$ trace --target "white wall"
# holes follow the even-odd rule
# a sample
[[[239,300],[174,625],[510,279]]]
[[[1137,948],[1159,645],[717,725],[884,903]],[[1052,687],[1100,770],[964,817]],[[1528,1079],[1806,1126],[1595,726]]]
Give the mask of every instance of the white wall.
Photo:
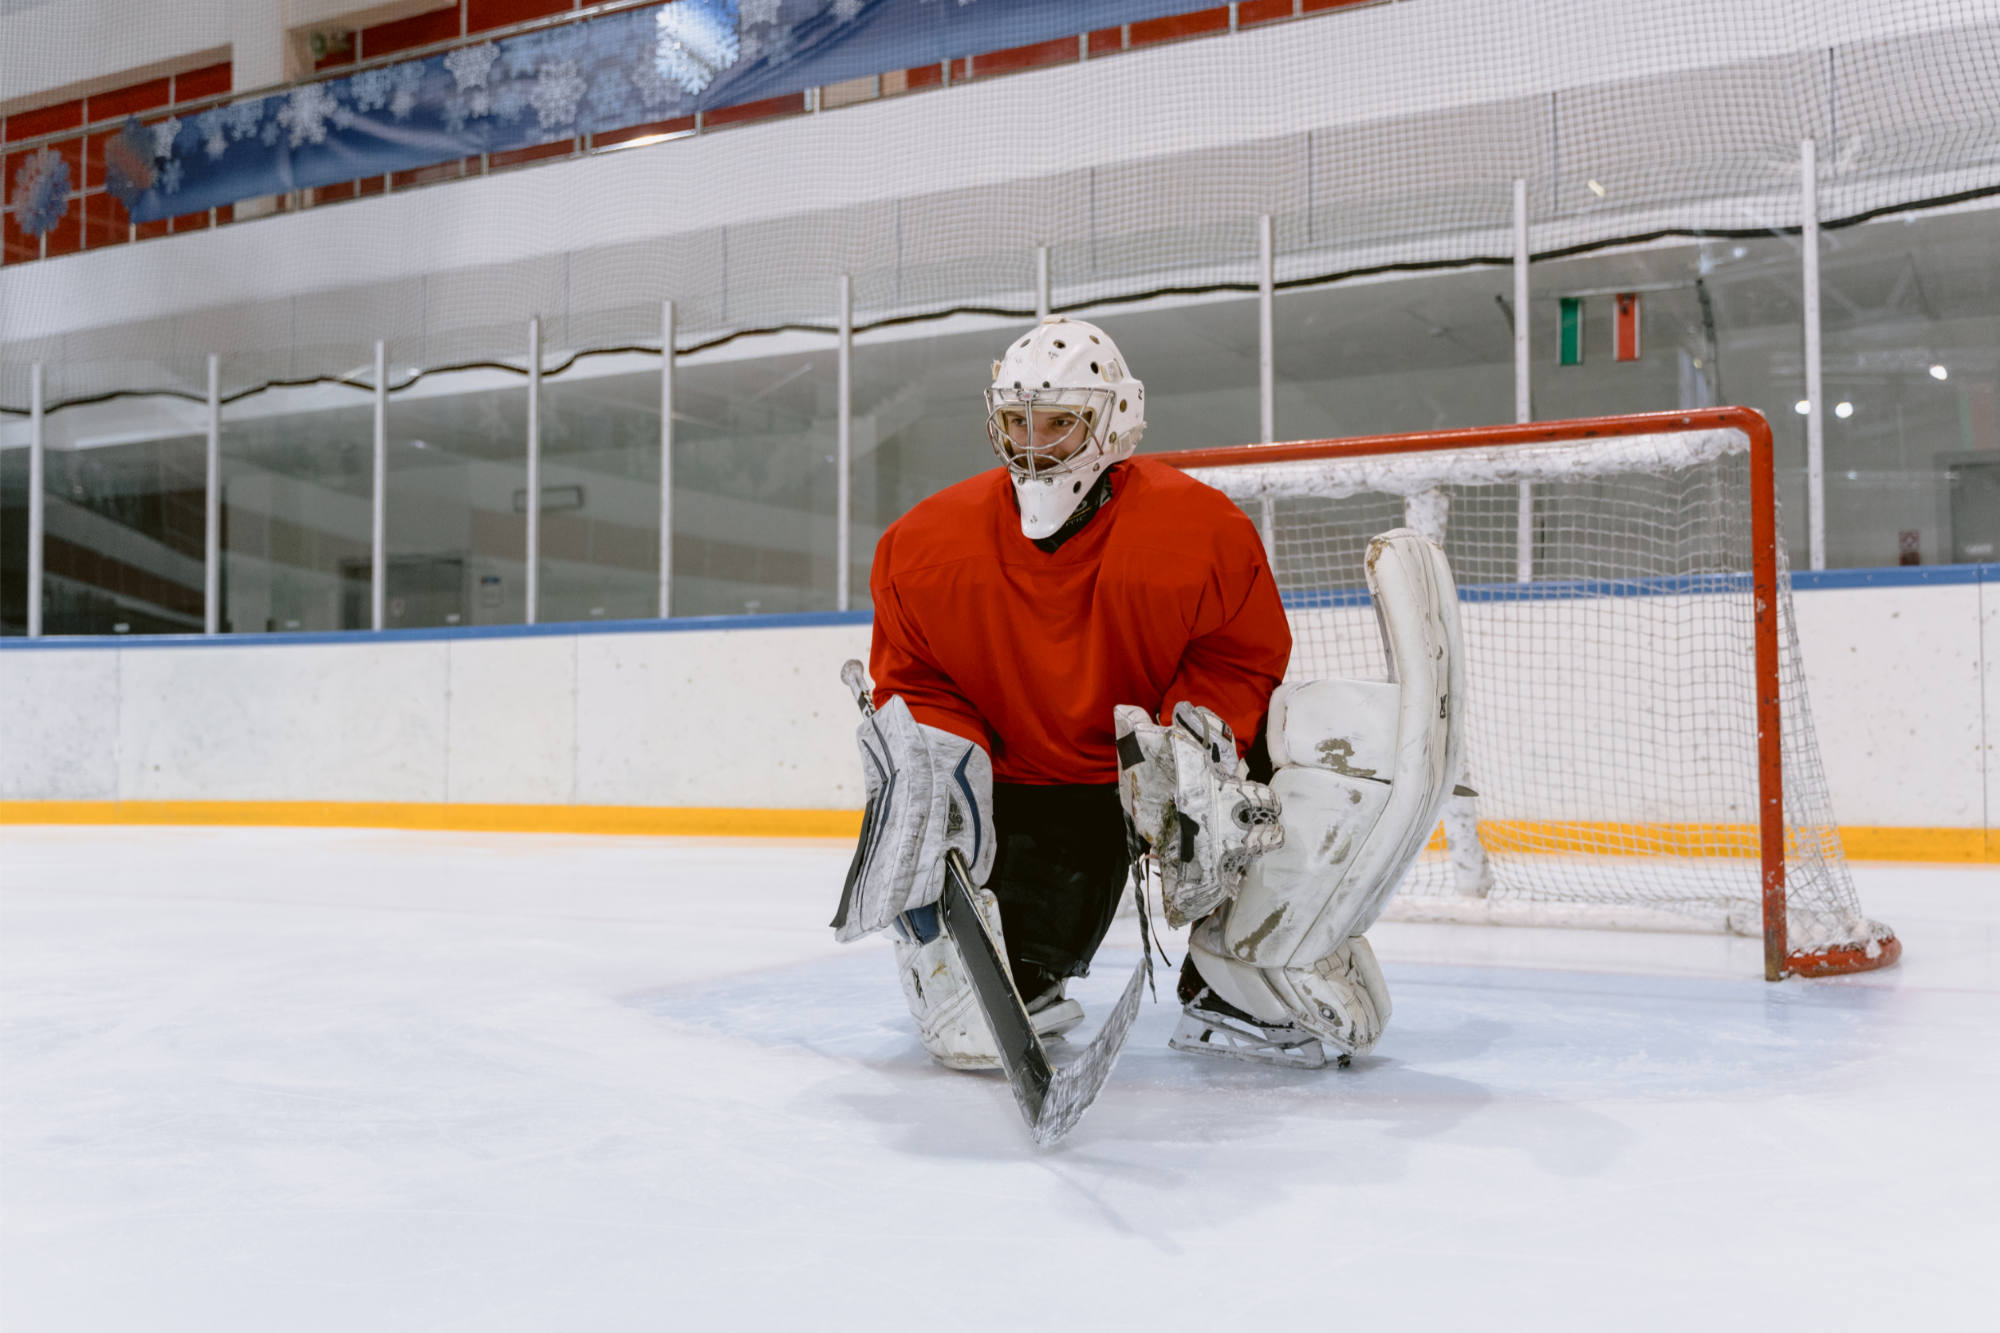
[[[778,808],[859,808],[853,707],[836,675],[841,661],[867,655],[867,625],[625,632],[451,640],[57,648],[0,650],[0,799],[145,800],[324,800]],[[1794,597],[1810,694],[1838,821],[1845,825],[1981,828],[2000,820],[1988,793],[1995,762],[1984,719],[2000,702],[2000,608],[1985,607],[1982,584],[1802,591]]]
[[[302,800],[563,804],[761,808],[859,808],[854,706],[837,676],[842,661],[867,655],[867,625],[829,627],[620,633],[446,640],[17,649],[0,653],[0,799],[135,800]]]

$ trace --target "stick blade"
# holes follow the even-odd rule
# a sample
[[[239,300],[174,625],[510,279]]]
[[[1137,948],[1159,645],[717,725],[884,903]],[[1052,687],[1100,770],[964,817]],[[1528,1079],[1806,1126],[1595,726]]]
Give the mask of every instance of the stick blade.
[[[1104,1025],[1080,1057],[1056,1071],[1041,1102],[1040,1113],[1029,1121],[1032,1137],[1039,1146],[1051,1146],[1069,1132],[1095,1100],[1115,1066],[1130,1033],[1138,1011],[1149,960],[1143,960],[1136,967],[1124,991]]]

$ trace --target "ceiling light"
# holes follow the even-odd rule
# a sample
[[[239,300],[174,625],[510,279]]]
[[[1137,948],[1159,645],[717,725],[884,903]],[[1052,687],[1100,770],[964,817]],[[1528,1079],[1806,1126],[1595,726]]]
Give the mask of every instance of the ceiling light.
[[[1842,401],[1836,405],[1834,412],[1837,417],[1844,419],[1852,416],[1855,410],[1852,402]]]
[[[1929,367],[1929,374],[1936,380],[1943,381],[1948,378],[1948,370],[1943,364],[1936,364]]]
[[[1605,187],[1594,179],[1587,182],[1588,188],[1596,195],[1601,198],[1607,194]]]
[[[1800,415],[1807,415],[1810,411],[1810,400],[1802,399],[1795,403],[1795,412]]]

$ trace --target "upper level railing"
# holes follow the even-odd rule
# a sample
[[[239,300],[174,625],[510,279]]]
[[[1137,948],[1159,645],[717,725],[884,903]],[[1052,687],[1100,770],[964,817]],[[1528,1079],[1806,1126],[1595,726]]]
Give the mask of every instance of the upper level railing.
[[[628,148],[752,122],[810,113],[1184,40],[1221,35],[1386,0],[1254,0],[1183,11],[1186,0],[1098,0],[971,9],[904,0],[839,0],[808,20],[780,25],[778,4],[730,0],[611,0],[590,7],[414,45],[322,69],[298,80],[251,92],[209,92],[50,131],[16,136],[13,122],[35,123],[35,112],[16,113],[5,128],[5,263],[19,263],[553,160]],[[1036,40],[961,54],[965,47],[1022,36]],[[947,53],[934,62],[908,63],[926,48]]]

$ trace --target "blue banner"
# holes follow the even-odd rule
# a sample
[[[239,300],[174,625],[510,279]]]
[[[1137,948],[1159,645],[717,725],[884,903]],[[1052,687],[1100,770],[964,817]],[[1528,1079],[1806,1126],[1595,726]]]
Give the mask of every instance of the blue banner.
[[[107,152],[107,186],[137,222],[149,221],[298,189],[333,184],[668,120],[887,72],[917,68],[1214,6],[1173,0],[675,0],[669,3],[458,48],[430,58],[378,67],[148,126],[132,120]]]

